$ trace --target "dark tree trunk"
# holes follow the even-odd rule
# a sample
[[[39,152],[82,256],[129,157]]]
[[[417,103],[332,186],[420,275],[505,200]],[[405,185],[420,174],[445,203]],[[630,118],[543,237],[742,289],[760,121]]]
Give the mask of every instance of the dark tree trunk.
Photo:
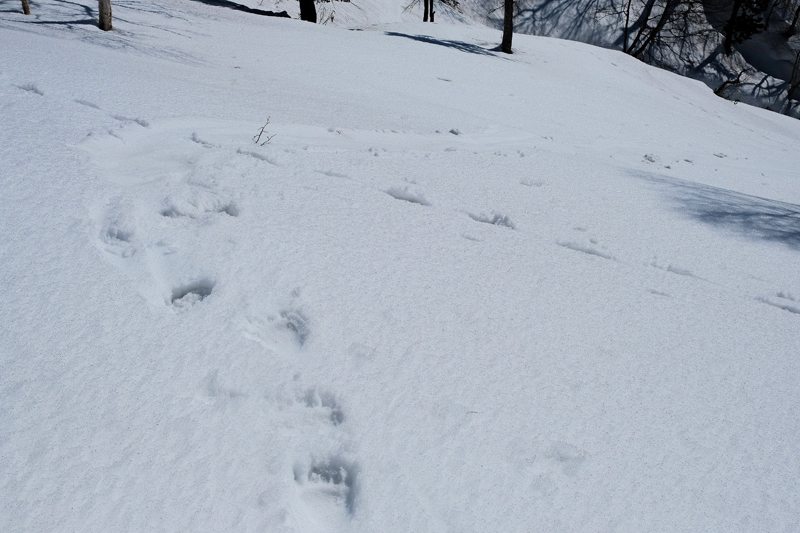
[[[23,12],[25,15],[29,15],[31,14],[28,0],[22,0],[22,6]]]
[[[430,16],[430,22],[434,22],[434,15],[435,11],[434,10],[434,0],[429,0],[429,4],[430,4],[429,8]]]
[[[423,22],[428,22],[429,16],[429,0],[423,0],[424,4],[424,9]]]
[[[513,14],[514,4],[513,0],[505,0],[504,13],[504,25],[502,42],[501,47],[501,51],[504,53],[511,54],[512,52],[513,20]]]
[[[99,0],[99,28],[104,31],[108,31],[112,30],[112,13],[111,4],[110,0]]]
[[[639,24],[639,28],[633,40],[629,46],[627,52],[632,55],[631,51],[637,48],[647,30],[651,29],[648,23],[653,9],[655,5],[656,0],[647,0],[645,7],[638,19],[637,24]]]
[[[629,38],[630,20],[630,16],[631,0],[628,0],[626,8],[625,17],[624,39],[623,44],[623,52],[627,54],[629,50],[628,45]]]
[[[317,15],[314,0],[300,0],[300,16],[301,20],[310,22],[315,23],[317,22]]]
[[[652,30],[639,49],[629,51],[630,55],[637,57],[644,53],[653,40],[660,34],[664,27],[671,17],[675,7],[681,0],[667,0],[667,2],[657,24]]]
[[[723,31],[725,36],[724,43],[724,47],[726,55],[731,55],[735,28],[742,2],[742,0],[734,0],[731,15]]]

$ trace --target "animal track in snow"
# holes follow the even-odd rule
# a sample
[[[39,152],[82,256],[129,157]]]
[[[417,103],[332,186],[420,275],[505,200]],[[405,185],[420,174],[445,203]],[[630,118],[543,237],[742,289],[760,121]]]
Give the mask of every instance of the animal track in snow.
[[[793,297],[790,293],[781,291],[774,296],[778,299],[770,298],[757,298],[757,301],[764,303],[795,314],[800,314],[800,304],[798,304],[797,299]]]
[[[775,296],[782,299],[789,300],[793,302],[797,302],[799,300],[787,291],[778,291]]]
[[[207,214],[225,214],[236,218],[239,214],[239,210],[234,201],[226,201],[212,194],[203,195],[199,194],[191,199],[185,199],[167,198],[165,201],[165,206],[161,211],[161,216],[172,218],[179,218],[183,217],[195,219]]]
[[[75,99],[74,102],[84,106],[99,110],[101,109],[98,105],[88,101],[81,99]]]
[[[297,486],[300,506],[296,509],[303,511],[297,517],[309,526],[303,529],[324,530],[337,530],[346,525],[356,510],[359,469],[353,458],[347,451],[350,447],[348,437],[341,425],[344,421],[344,413],[336,396],[330,392],[315,386],[302,392],[296,396],[296,401],[312,412],[307,435],[312,439],[307,443],[309,454],[306,459],[296,462],[293,468],[294,480]]]
[[[596,241],[590,239],[590,244],[571,241],[557,241],[558,245],[572,250],[607,259],[612,260],[615,258],[608,253],[598,248]]]
[[[573,445],[565,442],[553,442],[544,452],[543,456],[561,466],[562,471],[565,475],[572,476],[577,473],[585,458],[585,453]]]
[[[304,345],[310,334],[310,330],[308,325],[308,321],[304,315],[300,310],[292,309],[280,311],[280,315],[284,328],[292,333],[300,347]]]
[[[216,147],[214,144],[204,140],[198,136],[199,135],[195,132],[194,131],[190,137],[191,141],[202,146],[206,148],[212,148]]]
[[[339,455],[333,455],[321,460],[313,461],[310,466],[296,465],[294,469],[294,478],[297,484],[302,488],[304,500],[316,508],[317,514],[334,514],[337,509],[344,512],[348,516],[352,516],[355,511],[355,504],[357,492],[358,468],[356,464],[345,459]],[[326,503],[334,509],[325,509]]]
[[[335,396],[329,392],[315,388],[306,391],[302,398],[302,401],[306,407],[321,410],[325,412],[327,418],[333,426],[339,426],[344,420],[344,413]]]
[[[105,206],[106,212],[102,220],[98,222],[99,229],[98,236],[98,242],[100,249],[109,254],[123,258],[128,258],[135,254],[137,248],[134,243],[135,231],[134,217],[132,216],[133,206],[130,202],[124,202],[120,197],[111,201],[110,206]]]
[[[678,275],[697,278],[701,279],[689,270],[670,264],[662,265],[658,263],[657,259],[654,259],[650,264],[650,266]]]
[[[496,213],[493,212],[491,216],[482,213],[478,215],[467,213],[469,217],[478,222],[515,229],[515,225],[507,215]]]
[[[16,87],[22,90],[41,96],[45,95],[44,94],[37,86],[31,83],[27,83],[29,84],[17,85]]]
[[[173,289],[170,303],[176,310],[183,311],[191,308],[212,294],[214,283],[209,280],[200,280],[188,284],[177,287]]]
[[[256,303],[248,312],[241,316],[239,323],[243,335],[247,338],[258,343],[269,350],[278,350],[282,353],[295,353],[305,345],[312,332],[309,319],[300,307],[290,304],[286,307],[278,308],[260,303]]]
[[[407,186],[405,187],[393,187],[387,190],[386,193],[396,199],[425,206],[429,206],[431,205],[420,192],[410,188]]]
[[[105,228],[104,232],[101,236],[101,241],[106,244],[106,250],[123,258],[127,258],[131,256],[135,253],[136,249],[132,244],[134,234],[132,230],[118,224],[114,223]]]
[[[275,166],[280,166],[276,160],[261,153],[255,151],[245,150],[239,149],[237,149],[237,154],[248,156],[258,160],[263,161]]]
[[[342,178],[351,179],[348,175],[341,173],[329,170],[325,171],[316,171],[322,174],[331,177]]]
[[[139,118],[131,118],[120,115],[111,115],[116,120],[125,123],[135,123],[145,128],[150,128],[150,123],[143,119]]]

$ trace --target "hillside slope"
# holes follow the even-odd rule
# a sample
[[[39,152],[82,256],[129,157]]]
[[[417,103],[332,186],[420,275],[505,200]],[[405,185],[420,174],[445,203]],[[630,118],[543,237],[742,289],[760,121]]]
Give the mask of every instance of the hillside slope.
[[[569,41],[519,35],[511,58],[493,52],[499,34],[479,26],[399,22],[352,30],[245,14],[192,1],[115,3],[115,31],[103,34],[90,23],[92,2],[36,4],[32,18],[0,9],[0,262],[0,310],[0,531],[282,531],[286,532],[537,531],[793,531],[800,502],[799,393],[800,255],[800,123],[784,116],[717,98],[703,84],[653,68],[620,53]]]

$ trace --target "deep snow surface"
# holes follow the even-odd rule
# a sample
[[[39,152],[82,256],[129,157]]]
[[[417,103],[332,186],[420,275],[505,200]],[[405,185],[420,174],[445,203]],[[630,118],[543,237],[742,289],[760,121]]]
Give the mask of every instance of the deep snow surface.
[[[0,531],[268,531],[272,532],[569,531],[797,531],[800,502],[800,358],[800,121],[715,97],[704,85],[649,67],[621,54],[568,41],[516,36],[514,56],[496,54],[500,34],[485,28],[408,22],[350,30],[255,16],[187,0],[168,3],[114,2],[115,32],[103,33],[90,24],[92,3],[34,3],[32,18],[15,13],[16,2],[0,2],[0,284]],[[268,144],[252,142],[267,119]]]

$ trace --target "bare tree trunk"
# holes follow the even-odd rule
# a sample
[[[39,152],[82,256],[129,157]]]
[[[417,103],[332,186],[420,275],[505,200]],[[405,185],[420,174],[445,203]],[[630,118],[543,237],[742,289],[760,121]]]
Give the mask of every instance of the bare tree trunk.
[[[636,49],[641,39],[643,39],[646,31],[651,29],[648,24],[653,9],[655,5],[655,0],[647,0],[644,10],[640,15],[638,20],[642,23],[637,33],[629,47],[627,53],[631,54],[631,50]]]
[[[624,39],[623,46],[623,52],[627,54],[629,50],[628,46],[630,25],[630,12],[631,4],[632,0],[628,0],[626,8],[625,17]]]
[[[502,42],[501,47],[501,51],[504,53],[511,54],[512,52],[513,20],[513,14],[514,4],[513,0],[505,0],[504,19],[504,25]]]
[[[99,0],[99,28],[104,31],[108,31],[112,30],[112,13],[111,4],[110,0]]]
[[[25,15],[29,15],[31,14],[28,0],[22,0],[22,6],[23,12]]]
[[[637,57],[643,53],[654,39],[659,35],[663,28],[669,20],[675,7],[680,0],[667,0],[667,2],[657,24],[651,31],[649,35],[638,49],[629,52],[632,56]]]
[[[423,22],[428,22],[429,16],[429,0],[423,0],[424,4],[424,11]]]
[[[723,29],[724,37],[724,46],[726,55],[731,55],[734,36],[734,30],[736,22],[741,6],[741,0],[734,0],[731,15],[726,25]]]
[[[301,20],[310,22],[317,23],[317,15],[314,0],[300,0],[300,16]]]
[[[434,7],[434,0],[429,0],[430,6],[429,10],[430,12],[430,22],[434,22],[434,12],[435,14]]]

